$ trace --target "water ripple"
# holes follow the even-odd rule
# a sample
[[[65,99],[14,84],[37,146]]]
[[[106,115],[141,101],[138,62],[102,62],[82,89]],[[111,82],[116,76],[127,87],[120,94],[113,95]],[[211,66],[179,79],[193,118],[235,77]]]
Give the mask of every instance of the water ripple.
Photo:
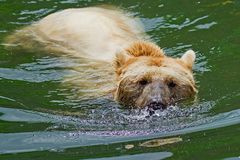
[[[35,82],[40,83],[38,82],[56,81],[62,79],[63,76],[67,74],[64,72],[55,71],[51,70],[43,71],[28,71],[20,69],[1,68],[0,68],[0,78],[2,78],[10,80],[17,80],[29,82]]]
[[[1,141],[0,146],[0,153],[13,153],[34,151],[43,150],[47,150],[55,148],[59,148],[63,149],[68,148],[93,145],[106,144],[129,141],[149,139],[153,138],[166,137],[178,135],[222,127],[236,124],[240,124],[240,109],[231,111],[219,114],[211,117],[207,116],[202,118],[197,121],[193,121],[188,127],[180,128],[171,131],[165,132],[161,130],[155,130],[155,132],[150,132],[146,129],[142,130],[124,130],[102,131],[69,131],[45,131],[37,132],[7,133],[9,134],[0,133],[0,137]],[[69,122],[67,118],[40,113],[22,110],[10,109],[0,107],[0,111],[4,114],[0,116],[0,120],[11,121],[45,122],[43,121],[56,123],[60,121],[61,123],[65,122]],[[171,125],[180,125],[182,124],[175,123]],[[74,121],[71,121],[72,124]]]

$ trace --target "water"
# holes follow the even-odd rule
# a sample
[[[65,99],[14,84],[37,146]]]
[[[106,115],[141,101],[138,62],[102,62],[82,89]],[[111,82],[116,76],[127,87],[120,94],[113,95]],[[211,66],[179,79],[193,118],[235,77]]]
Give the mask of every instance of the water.
[[[174,0],[170,1],[97,1],[57,0],[48,1],[36,0],[29,1],[23,0],[14,1],[10,0],[0,0],[0,106],[0,159],[140,159],[189,159],[239,159],[240,143],[239,128],[240,118],[240,85],[239,80],[240,56],[239,52],[240,36],[239,20],[240,14],[240,2],[236,0],[190,1],[186,0],[180,3]],[[111,99],[111,95],[102,91],[114,87],[113,74],[110,65],[103,65],[99,62],[95,62],[67,57],[57,57],[53,55],[40,53],[28,53],[24,51],[12,52],[4,49],[3,38],[15,30],[32,23],[53,12],[67,8],[98,5],[100,4],[110,4],[121,6],[140,18],[144,25],[147,32],[152,39],[163,48],[168,55],[178,57],[188,49],[193,48],[197,54],[196,64],[194,70],[199,91],[198,95],[194,100],[173,106],[162,112],[156,112],[151,117],[146,110],[127,110],[122,108]],[[161,139],[179,137],[183,141],[156,147],[147,147],[139,145],[151,139]],[[128,150],[126,145],[134,146]]]

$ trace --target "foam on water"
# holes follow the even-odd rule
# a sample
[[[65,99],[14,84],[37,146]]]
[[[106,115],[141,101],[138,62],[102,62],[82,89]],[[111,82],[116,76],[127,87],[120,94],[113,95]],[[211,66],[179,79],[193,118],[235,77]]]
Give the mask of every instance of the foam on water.
[[[110,108],[110,105],[106,108],[97,108],[89,109],[89,113],[86,113],[86,115],[72,116],[71,115],[67,116],[50,114],[45,113],[3,108],[0,111],[4,113],[1,117],[2,120],[9,121],[46,122],[50,122],[54,124],[47,128],[48,131],[53,131],[57,129],[72,130],[86,133],[102,135],[139,135],[150,134],[158,132],[165,133],[178,130],[185,128],[191,127],[206,123],[207,112],[211,107],[214,103],[206,102],[194,107],[185,108],[181,108],[177,106],[169,106],[166,110],[162,111],[156,111],[153,115],[149,116],[149,111],[146,109],[134,109],[130,110],[126,109],[122,109],[117,106]]]
[[[0,133],[0,137],[1,141],[0,146],[0,153],[12,153],[36,151],[49,150],[55,150],[60,151],[66,148],[114,143],[154,138],[174,136],[194,132],[227,126],[240,123],[240,109],[212,116],[208,115],[196,116],[198,115],[192,116],[195,112],[193,109],[184,111],[179,115],[175,117],[171,116],[173,118],[166,119],[167,114],[163,113],[163,115],[155,115],[149,118],[142,118],[141,116],[146,115],[145,111],[140,111],[140,118],[138,116],[139,112],[134,116],[127,115],[123,116],[130,124],[126,127],[121,129],[117,128],[115,129],[112,127],[116,124],[107,125],[107,121],[102,122],[95,120],[86,120],[79,118],[74,118],[70,116],[62,116],[30,111],[5,108],[0,107],[0,112],[4,114],[0,116],[0,120],[9,121],[20,121],[31,122],[52,123],[51,127],[44,131],[32,132],[10,133]],[[175,108],[169,110],[179,113],[180,108],[172,107]],[[65,125],[65,131],[59,131],[60,125]],[[189,117],[180,117],[184,114],[189,115]],[[118,123],[118,119],[116,119],[117,126],[124,124]],[[73,126],[75,126],[70,131],[68,127]],[[90,128],[86,130],[87,124]],[[166,111],[167,113],[171,111]]]

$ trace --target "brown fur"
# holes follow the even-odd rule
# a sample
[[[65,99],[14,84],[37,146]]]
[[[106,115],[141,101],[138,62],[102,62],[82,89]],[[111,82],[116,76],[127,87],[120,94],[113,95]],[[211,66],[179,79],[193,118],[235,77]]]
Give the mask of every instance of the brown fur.
[[[149,42],[139,41],[140,42],[135,42],[123,51],[117,54],[115,61],[115,68],[118,84],[117,89],[115,93],[115,99],[125,106],[132,107],[138,107],[142,108],[149,105],[151,103],[156,101],[161,104],[165,106],[172,104],[178,101],[192,96],[197,92],[192,74],[192,62],[189,55],[185,55],[185,57],[175,59],[170,57],[167,57],[164,53],[158,46],[154,44]]]
[[[163,50],[162,52],[161,48],[154,44],[149,42],[139,41],[138,42],[134,42],[131,46],[132,47],[127,48],[126,51],[129,55],[136,57],[144,56],[159,57],[163,57],[164,55]]]

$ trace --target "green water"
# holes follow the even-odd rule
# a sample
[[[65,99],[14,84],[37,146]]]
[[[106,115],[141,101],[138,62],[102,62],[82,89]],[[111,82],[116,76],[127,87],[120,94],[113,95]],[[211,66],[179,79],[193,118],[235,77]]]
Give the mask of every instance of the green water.
[[[215,0],[193,1],[187,0],[179,1],[175,0],[147,1],[124,0],[120,1],[105,1],[51,0],[47,1],[41,0],[0,0],[0,146],[0,159],[99,159],[210,159],[240,159],[240,79],[240,0]],[[112,74],[100,67],[91,68],[93,62],[87,62],[80,59],[73,59],[38,53],[27,53],[23,51],[13,52],[4,48],[4,37],[10,34],[15,30],[32,23],[53,12],[67,8],[91,6],[101,4],[110,4],[122,7],[139,17],[151,38],[165,50],[166,54],[177,57],[191,48],[197,52],[197,59],[194,68],[195,76],[199,90],[198,97],[194,102],[188,104],[186,109],[173,108],[172,115],[160,115],[153,117],[145,118],[145,112],[123,110],[106,96],[89,97],[89,93],[93,93],[102,86],[109,87],[109,78]],[[182,138],[182,142],[155,147],[145,147],[139,145],[149,139],[167,138],[178,137]],[[69,86],[62,81],[66,75],[75,78],[79,85],[74,84]],[[130,150],[124,147],[129,144],[135,145]],[[84,85],[86,81],[94,85]],[[88,77],[82,77],[83,72]]]

